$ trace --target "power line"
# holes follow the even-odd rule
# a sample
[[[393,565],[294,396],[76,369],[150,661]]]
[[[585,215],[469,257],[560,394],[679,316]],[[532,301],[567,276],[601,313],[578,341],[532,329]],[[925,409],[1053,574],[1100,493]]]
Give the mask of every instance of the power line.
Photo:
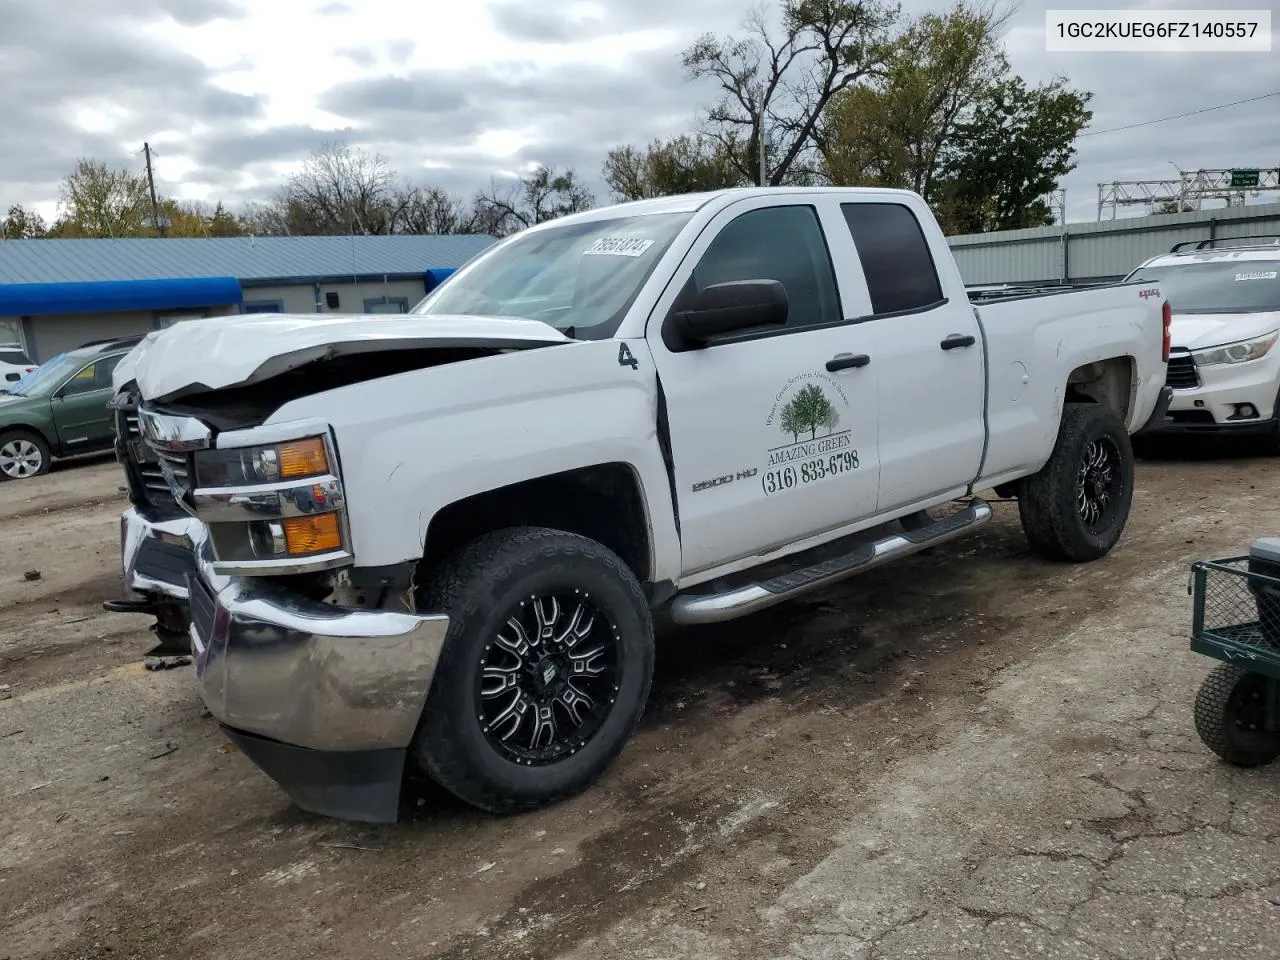
[[[1267,94],[1200,109],[1180,114],[1102,130],[1081,132],[1078,136],[1085,137],[1105,134],[1122,131],[1189,117],[1219,110],[1239,105],[1258,101],[1272,97],[1280,96],[1280,90]]]

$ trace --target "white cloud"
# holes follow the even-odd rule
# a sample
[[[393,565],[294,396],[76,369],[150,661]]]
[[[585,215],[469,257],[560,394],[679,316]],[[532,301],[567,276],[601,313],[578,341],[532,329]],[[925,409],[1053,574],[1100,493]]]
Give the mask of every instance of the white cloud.
[[[740,0],[579,0],[548,8],[517,0],[116,0],[4,0],[7,12],[0,36],[0,115],[6,116],[7,136],[0,144],[0,207],[19,200],[52,214],[58,179],[82,155],[138,167],[143,139],[157,148],[157,174],[167,192],[183,197],[233,200],[268,190],[324,138],[345,139],[386,153],[403,174],[466,192],[536,161],[573,166],[594,181],[606,150],[621,142],[640,143],[687,128],[714,91],[684,82],[678,52],[702,31],[733,32],[747,10]],[[1026,0],[1005,40],[1015,70],[1033,83],[1064,73],[1074,85],[1094,91],[1094,130],[1123,126],[1280,89],[1280,52],[1232,57],[1209,55],[1047,54],[1044,33],[1044,9],[1101,5],[1058,0]],[[1094,217],[1098,181],[1171,175],[1170,160],[1185,168],[1275,164],[1280,97],[1187,120],[1080,139],[1079,168],[1066,181],[1071,218]],[[949,0],[907,0],[907,13],[946,9]],[[1204,3],[1163,0],[1158,6],[1192,8]],[[1280,0],[1268,1],[1280,26]]]

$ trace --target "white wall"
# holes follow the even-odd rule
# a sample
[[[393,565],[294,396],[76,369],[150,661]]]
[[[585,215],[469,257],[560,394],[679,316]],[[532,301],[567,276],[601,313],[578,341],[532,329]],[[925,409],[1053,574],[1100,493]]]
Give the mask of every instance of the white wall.
[[[92,341],[143,335],[172,320],[237,313],[235,305],[209,308],[161,311],[139,311],[86,314],[32,316],[29,327],[34,336],[28,338],[27,347],[34,361],[42,363],[55,355],[78,347]]]
[[[391,299],[402,298],[410,309],[426,294],[425,281],[421,280],[403,281],[320,284],[322,313],[357,314],[365,312],[365,301],[385,297]],[[308,284],[266,286],[243,285],[245,305],[263,302],[279,301],[284,313],[316,313],[314,285]],[[332,291],[338,294],[340,306],[335,310],[325,305],[325,294]]]

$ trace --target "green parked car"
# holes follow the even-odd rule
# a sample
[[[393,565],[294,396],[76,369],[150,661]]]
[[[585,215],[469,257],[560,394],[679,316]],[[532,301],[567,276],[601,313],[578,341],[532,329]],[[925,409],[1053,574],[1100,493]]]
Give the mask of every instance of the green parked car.
[[[95,343],[55,356],[17,382],[0,387],[0,480],[30,479],[48,472],[53,458],[110,450],[114,442],[113,416],[107,405],[112,395],[112,372],[119,361],[142,339],[137,337]]]

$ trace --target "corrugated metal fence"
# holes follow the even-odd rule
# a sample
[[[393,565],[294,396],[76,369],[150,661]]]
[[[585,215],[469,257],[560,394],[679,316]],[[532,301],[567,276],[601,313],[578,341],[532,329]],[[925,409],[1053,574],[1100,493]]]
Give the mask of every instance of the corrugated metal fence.
[[[1148,257],[1167,252],[1177,242],[1225,237],[1246,237],[1280,233],[1280,203],[1090,222],[992,233],[954,236],[948,239],[966,284],[1089,282],[1120,279]]]

